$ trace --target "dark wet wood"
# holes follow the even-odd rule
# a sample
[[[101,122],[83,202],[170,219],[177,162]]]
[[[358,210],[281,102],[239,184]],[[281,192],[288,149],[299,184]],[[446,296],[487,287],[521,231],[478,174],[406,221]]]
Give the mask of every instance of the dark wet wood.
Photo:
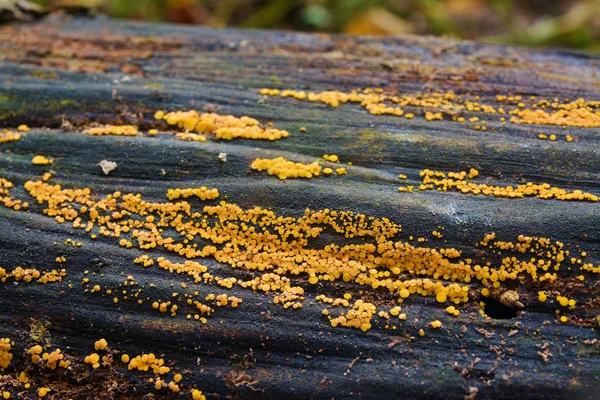
[[[596,265],[600,262],[600,210],[598,204],[529,199],[514,201],[431,191],[409,194],[398,193],[397,173],[418,174],[419,169],[459,170],[477,167],[490,182],[547,182],[565,188],[600,193],[600,130],[548,126],[506,125],[490,120],[485,133],[458,123],[370,115],[356,104],[335,109],[319,104],[259,96],[257,88],[272,87],[317,91],[375,87],[402,92],[452,90],[489,99],[498,94],[596,100],[600,98],[600,57],[563,51],[539,51],[430,38],[368,38],[200,28],[123,22],[100,18],[91,20],[53,17],[31,25],[11,25],[0,29],[0,126],[13,128],[23,123],[36,127],[20,141],[0,145],[0,175],[16,183],[15,195],[26,199],[22,184],[43,172],[30,164],[32,156],[39,153],[55,158],[56,182],[69,187],[88,186],[99,193],[138,192],[150,199],[162,200],[168,188],[199,185],[216,186],[227,199],[244,207],[270,207],[279,214],[300,215],[306,207],[355,210],[370,215],[387,217],[403,225],[404,235],[427,236],[439,225],[444,225],[446,244],[476,254],[475,244],[490,230],[509,241],[522,234],[543,236],[588,248]],[[177,371],[188,371],[183,384],[200,386],[210,398],[461,398],[477,387],[477,398],[598,398],[599,353],[598,336],[589,324],[556,324],[552,305],[537,303],[535,287],[520,287],[526,309],[513,319],[485,321],[474,304],[465,308],[458,319],[444,318],[444,328],[419,339],[418,329],[444,312],[432,299],[412,298],[405,308],[409,318],[397,331],[384,330],[380,321],[369,333],[330,327],[313,300],[319,289],[306,283],[307,297],[303,310],[286,310],[272,305],[270,298],[238,288],[231,292],[245,301],[237,310],[222,310],[205,325],[187,321],[183,315],[172,318],[133,302],[112,303],[112,296],[83,293],[81,283],[86,270],[104,273],[103,284],[118,285],[128,273],[156,284],[165,297],[185,279],[154,269],[142,269],[131,262],[138,252],[121,248],[113,239],[90,240],[89,236],[44,216],[35,205],[30,213],[0,208],[0,266],[53,267],[56,256],[66,255],[68,276],[61,285],[0,285],[0,337],[13,337],[21,360],[32,318],[49,321],[52,344],[81,359],[92,351],[94,341],[104,336],[114,348],[133,354],[144,352],[162,353]],[[208,107],[222,113],[251,116],[291,132],[290,138],[276,142],[246,141],[191,143],[165,138],[89,137],[78,132],[89,122],[133,123],[144,129],[154,125],[154,110]],[[283,156],[311,162],[325,153],[339,154],[355,165],[344,179],[279,182],[276,178],[249,173],[249,164],[257,157]],[[113,378],[124,386],[123,393],[101,389],[101,378],[86,381],[101,396],[114,397],[153,392],[151,385],[121,368]],[[599,314],[597,278],[589,278],[581,286],[578,302],[589,305],[579,312],[589,321]],[[539,132],[575,135],[576,143],[540,141]],[[106,177],[96,163],[103,159],[117,160],[118,168]],[[242,276],[240,272],[207,260],[207,265],[224,276]],[[537,346],[548,342],[554,357],[544,364]],[[85,244],[73,250],[61,244],[69,237]],[[241,369],[239,360],[250,354],[249,369]],[[227,164],[216,159],[220,151],[228,154]],[[341,284],[335,291],[339,295],[352,288]],[[198,286],[201,293],[215,292],[213,288]],[[75,128],[60,128],[65,121]],[[493,333],[487,338],[480,329]]]

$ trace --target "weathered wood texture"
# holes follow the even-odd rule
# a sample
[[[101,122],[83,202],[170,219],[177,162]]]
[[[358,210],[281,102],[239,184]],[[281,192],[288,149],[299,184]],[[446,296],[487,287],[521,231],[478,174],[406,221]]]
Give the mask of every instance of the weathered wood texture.
[[[501,124],[498,118],[489,118],[486,132],[474,130],[472,124],[424,120],[422,108],[414,108],[415,119],[371,115],[355,103],[337,107],[258,94],[258,88],[271,87],[313,91],[379,87],[390,93],[453,92],[491,102],[496,94],[600,100],[600,57],[563,51],[542,51],[429,38],[369,38],[201,28],[51,16],[40,23],[0,27],[0,127],[13,128],[23,123],[35,128],[18,141],[0,145],[0,176],[15,183],[14,197],[29,199],[22,185],[47,170],[30,164],[36,153],[55,158],[53,181],[67,187],[90,187],[95,193],[132,192],[160,202],[170,187],[216,186],[227,200],[246,208],[261,206],[282,215],[301,216],[306,208],[358,211],[370,216],[385,217],[403,225],[402,238],[428,236],[441,224],[446,228],[438,246],[454,247],[477,259],[480,249],[475,246],[487,232],[495,232],[500,239],[513,240],[520,234],[547,237],[587,249],[589,262],[600,263],[600,210],[598,203],[532,199],[513,200],[433,191],[398,193],[398,173],[417,176],[424,167],[450,172],[477,167],[487,183],[510,184],[533,181],[600,194],[599,130],[595,128]],[[556,322],[554,302],[538,303],[536,285],[516,284],[525,308],[516,318],[487,320],[479,314],[476,302],[481,284],[472,284],[473,298],[458,318],[448,317],[432,297],[411,296],[402,308],[409,318],[392,331],[380,319],[369,332],[330,326],[313,297],[323,292],[335,298],[360,289],[350,284],[308,285],[305,275],[293,278],[307,293],[302,310],[285,310],[272,304],[272,297],[239,288],[230,291],[245,300],[237,309],[219,310],[205,325],[185,319],[185,310],[174,318],[133,301],[113,302],[113,296],[83,292],[84,271],[103,273],[102,284],[117,288],[127,274],[158,286],[151,295],[166,298],[187,279],[161,270],[132,264],[141,251],[121,248],[113,238],[90,239],[89,235],[41,214],[42,207],[33,203],[29,212],[0,208],[0,265],[6,268],[22,265],[40,269],[55,268],[55,257],[66,256],[67,279],[54,285],[0,283],[0,336],[15,339],[15,364],[24,368],[31,318],[50,321],[51,341],[80,364],[97,339],[105,337],[113,348],[135,354],[148,351],[163,355],[176,371],[187,371],[182,387],[198,386],[210,398],[461,398],[477,387],[477,398],[599,398],[598,326],[592,324],[599,312],[597,275],[587,275],[584,283],[575,280],[576,271],[561,270],[565,290],[578,300],[577,317],[564,325]],[[88,123],[134,124],[145,130],[156,126],[153,111],[208,107],[222,114],[248,115],[290,132],[290,138],[274,142],[238,141],[195,143],[174,140],[171,136],[145,137],[91,137],[80,132]],[[36,383],[55,388],[55,398],[88,396],[91,389],[104,398],[135,397],[155,392],[144,376],[117,366],[114,377],[118,389],[101,383],[110,375],[100,369],[87,376],[65,373],[31,374]],[[281,180],[249,170],[253,159],[281,156],[310,163],[324,154],[339,154],[344,162],[352,162],[348,175],[329,179]],[[215,275],[245,277],[250,275],[208,259],[203,261]],[[436,318],[443,321],[444,327],[419,338],[418,331]],[[539,140],[538,133],[575,136],[575,142]],[[117,161],[118,167],[106,177],[96,163],[104,159]],[[370,289],[381,304],[393,305],[396,297]],[[203,285],[191,285],[203,295],[229,291]],[[546,342],[552,355],[546,364],[538,353]],[[76,250],[62,245],[68,237],[85,244]],[[223,164],[216,155],[226,151],[229,160]],[[255,358],[242,370],[239,360]],[[327,239],[344,245],[344,239],[331,236]],[[36,397],[30,390],[20,395]]]

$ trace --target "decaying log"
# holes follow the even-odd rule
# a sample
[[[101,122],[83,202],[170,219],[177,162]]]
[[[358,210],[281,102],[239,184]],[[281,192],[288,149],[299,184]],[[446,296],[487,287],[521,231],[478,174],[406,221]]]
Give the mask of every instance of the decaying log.
[[[37,398],[39,388],[49,387],[48,398],[190,398],[193,387],[209,398],[596,398],[600,395],[598,325],[600,303],[597,267],[600,262],[600,188],[599,137],[600,57],[567,51],[535,50],[421,37],[375,38],[202,28],[51,16],[39,22],[0,27],[0,126],[16,134],[19,125],[27,125],[19,140],[0,142],[0,177],[15,185],[1,195],[30,205],[18,207],[6,200],[0,207],[0,265],[6,275],[0,286],[0,337],[11,340],[12,362],[1,372],[0,389],[17,398]],[[273,304],[279,291],[235,286],[231,289],[159,268],[159,256],[179,264],[188,259],[162,246],[144,250],[128,231],[119,238],[102,235],[98,223],[89,231],[73,228],[74,221],[47,213],[48,201],[36,202],[31,182],[40,182],[46,172],[47,183],[66,189],[89,188],[94,203],[114,192],[141,194],[146,201],[166,204],[165,194],[172,188],[218,188],[218,200],[185,199],[196,213],[223,200],[247,210],[259,207],[277,216],[301,218],[307,209],[349,211],[402,225],[402,231],[386,239],[399,244],[418,261],[447,247],[461,253],[449,261],[499,268],[504,257],[547,262],[547,271],[540,266],[537,274],[556,273],[556,280],[540,282],[525,271],[494,289],[492,280],[455,281],[469,290],[467,303],[411,293],[405,300],[400,292],[340,279],[312,281],[308,270],[284,276],[304,291],[301,309]],[[181,141],[174,136],[184,130],[154,118],[156,111],[190,110],[256,118],[264,129],[286,130],[290,136],[277,140],[219,140],[209,132],[206,141]],[[468,173],[473,167],[480,175],[457,179],[506,189],[530,182],[555,187],[575,195],[571,201],[525,194],[523,198],[422,187],[424,170]],[[319,224],[323,230],[305,249],[373,243],[373,258],[360,261],[366,270],[392,271],[388,279],[400,282],[421,279],[452,285],[454,277],[411,270],[406,260],[385,266],[372,237],[347,237]],[[333,174],[285,180],[251,169],[254,160],[278,157],[333,169]],[[373,316],[365,330],[336,326],[322,312],[326,308],[333,318],[347,311],[359,299],[386,313],[399,304],[406,318]],[[297,93],[350,92],[374,87],[387,107],[402,108],[402,116],[374,109],[380,101],[330,103],[305,100]],[[120,357],[125,353],[131,357],[154,352],[171,370],[162,376],[166,385],[181,373],[180,394],[167,387],[155,390],[155,373],[130,370]],[[248,268],[249,255],[233,269],[227,258],[191,257],[216,277],[247,281],[272,271]],[[38,344],[48,353],[60,348],[72,365],[50,369],[47,360],[35,365],[26,351]],[[13,273],[18,266],[43,272],[66,270],[61,282],[27,282]],[[133,125],[140,130],[136,136],[88,135],[90,127]],[[543,255],[502,247],[501,241],[519,244],[519,235],[531,238]],[[205,299],[211,292],[244,299],[236,308],[220,307]],[[215,308],[204,324],[193,317],[198,311],[185,296]],[[113,356],[113,362],[95,369],[83,360],[92,353]],[[316,300],[319,295],[341,299],[348,293],[350,307],[335,307]],[[544,110],[550,117],[532,122],[530,114],[510,113],[515,110]],[[167,227],[162,234],[183,245],[185,237]],[[133,261],[143,254],[157,261],[147,268]],[[281,96],[265,89],[293,90],[299,99]],[[25,370],[32,384],[29,390],[15,378]],[[560,110],[576,110],[554,125],[552,120]],[[52,164],[32,165],[36,154],[53,160]],[[109,350],[94,350],[95,341],[106,338]],[[152,307],[154,302],[171,302],[166,313]],[[83,227],[93,218],[78,206]],[[323,160],[323,154],[338,154],[340,163]],[[201,250],[211,239],[191,238]],[[561,297],[576,301],[576,306],[560,306]],[[103,160],[116,163],[108,172],[99,165]],[[444,310],[452,304],[461,314],[455,317]],[[345,266],[358,255],[338,258]],[[438,320],[443,326],[437,330],[429,323]]]

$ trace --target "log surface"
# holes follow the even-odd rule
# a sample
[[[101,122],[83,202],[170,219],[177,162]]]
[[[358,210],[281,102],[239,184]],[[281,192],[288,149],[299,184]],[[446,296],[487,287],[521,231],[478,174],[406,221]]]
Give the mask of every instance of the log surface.
[[[202,28],[52,16],[39,23],[0,27],[0,126],[13,129],[23,123],[33,128],[18,141],[0,144],[0,176],[16,184],[12,196],[32,202],[28,212],[0,207],[0,267],[25,266],[42,270],[57,268],[56,257],[66,256],[64,282],[48,284],[0,283],[0,336],[15,340],[15,364],[27,369],[25,350],[31,343],[32,320],[48,322],[52,345],[73,358],[77,372],[96,339],[106,338],[110,346],[131,355],[155,352],[184,374],[182,397],[189,398],[189,387],[198,387],[210,398],[462,398],[469,395],[484,398],[599,398],[600,368],[597,319],[600,307],[597,274],[589,274],[579,283],[577,268],[561,270],[562,291],[577,299],[576,317],[564,324],[557,322],[555,302],[537,302],[538,285],[516,282],[525,309],[510,319],[486,318],[479,313],[479,283],[471,285],[473,299],[461,308],[460,317],[449,317],[432,297],[411,296],[402,306],[409,318],[392,331],[377,316],[370,331],[333,327],[321,313],[324,306],[314,301],[318,293],[340,298],[347,290],[358,298],[360,288],[351,284],[309,285],[305,275],[291,278],[306,291],[303,309],[293,310],[274,305],[271,296],[238,287],[231,289],[189,284],[202,295],[225,292],[244,299],[238,309],[221,309],[204,324],[185,318],[186,310],[173,317],[131,300],[114,303],[111,295],[85,292],[84,277],[116,290],[129,274],[142,285],[155,284],[151,297],[168,299],[187,278],[154,267],[144,268],[132,262],[143,250],[122,248],[114,238],[91,239],[89,234],[45,216],[22,187],[51,169],[56,173],[52,181],[66,187],[89,187],[95,194],[141,193],[146,200],[163,201],[168,188],[205,186],[218,188],[223,198],[244,208],[265,207],[280,215],[300,217],[306,208],[346,210],[389,219],[402,225],[401,239],[428,237],[426,246],[454,247],[476,260],[482,248],[476,244],[490,231],[503,240],[515,240],[518,235],[548,237],[588,251],[586,262],[600,263],[600,204],[532,198],[510,199],[431,190],[399,194],[398,173],[418,180],[420,170],[462,171],[477,167],[487,184],[511,185],[532,181],[600,195],[600,129],[502,123],[497,116],[487,119],[487,132],[445,118],[427,122],[424,108],[414,107],[415,119],[370,114],[358,104],[328,105],[258,94],[260,87],[319,91],[375,87],[391,93],[452,92],[492,102],[497,94],[552,99],[600,100],[600,57],[566,51],[543,51],[421,37],[371,38]],[[290,132],[290,137],[277,141],[234,140],[199,143],[174,140],[171,135],[125,137],[85,135],[82,130],[91,123],[134,124],[145,130],[156,127],[155,110],[214,109],[220,114],[247,115]],[[144,375],[116,366],[113,385],[103,384],[108,372],[71,373],[31,372],[36,387],[46,384],[57,398],[85,398],[93,389],[100,398],[136,398],[148,393],[169,397],[168,388],[157,393]],[[325,154],[338,154],[348,166],[348,175],[284,181],[249,169],[253,159],[281,157],[311,163]],[[205,258],[212,274],[245,279],[254,275]],[[393,306],[397,297],[365,287],[380,305]],[[33,166],[30,159],[40,153],[55,160],[51,167]],[[103,159],[117,161],[118,167],[106,176],[97,164]],[[446,227],[441,241],[430,236],[440,225]],[[68,238],[84,243],[79,249],[63,245]],[[443,329],[427,329],[430,320],[442,320]],[[538,134],[559,135],[558,141],[540,140]],[[184,260],[162,250],[150,254]],[[19,389],[22,398],[36,397],[35,392]],[[552,355],[546,363],[540,354],[547,347]],[[343,236],[326,239],[344,245]],[[189,201],[200,212],[203,203]],[[227,163],[217,158],[227,152]],[[576,138],[566,143],[566,133]]]

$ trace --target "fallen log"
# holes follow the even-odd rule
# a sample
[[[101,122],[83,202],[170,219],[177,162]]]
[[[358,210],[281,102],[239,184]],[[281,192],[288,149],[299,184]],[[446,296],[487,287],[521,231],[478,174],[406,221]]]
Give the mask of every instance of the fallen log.
[[[600,232],[599,185],[600,57],[561,50],[535,50],[423,37],[377,38],[234,30],[51,16],[39,22],[0,27],[0,235],[0,338],[8,339],[0,350],[0,392],[19,398],[192,398],[515,398],[597,398],[600,393],[598,257]]]

